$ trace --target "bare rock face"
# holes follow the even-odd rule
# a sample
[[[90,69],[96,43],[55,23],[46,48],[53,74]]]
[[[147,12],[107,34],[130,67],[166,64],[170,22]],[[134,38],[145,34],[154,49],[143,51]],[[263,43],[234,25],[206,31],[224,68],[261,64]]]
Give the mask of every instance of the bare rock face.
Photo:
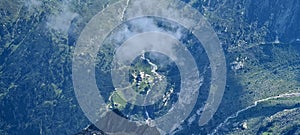
[[[85,129],[75,135],[105,135],[105,133],[97,128],[95,125],[91,125],[89,126]]]
[[[107,134],[118,135],[160,135],[159,131],[155,127],[151,127],[147,125],[139,125],[135,122],[132,122],[124,118],[120,117],[116,117],[116,115],[114,112],[110,112],[106,114],[107,115],[98,121],[97,126],[93,125],[91,125],[86,129],[75,135],[103,135]],[[102,131],[101,130],[108,131],[110,132],[106,133],[105,133]],[[100,131],[97,127],[102,127],[102,128]]]

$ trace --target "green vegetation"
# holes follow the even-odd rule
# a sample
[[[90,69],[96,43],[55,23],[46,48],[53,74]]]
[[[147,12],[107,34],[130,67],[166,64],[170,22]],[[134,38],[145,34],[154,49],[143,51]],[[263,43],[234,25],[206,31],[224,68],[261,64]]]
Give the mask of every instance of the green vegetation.
[[[135,91],[136,92],[140,94],[146,94],[148,90],[151,90],[153,85],[155,84],[155,79],[156,81],[158,80],[158,76],[151,70],[155,68],[154,67],[148,63],[148,61],[144,59],[138,58],[137,62],[133,64],[135,65],[130,69],[129,74],[130,74],[130,78],[129,82],[131,82],[132,87]]]
[[[273,135],[273,133],[271,132],[263,132],[262,135]]]
[[[100,0],[85,0],[67,1],[45,0],[3,0],[0,3],[0,99],[1,105],[0,134],[18,134],[22,133],[35,134],[52,134],[56,133],[65,134],[73,134],[83,128],[90,123],[81,110],[74,94],[72,80],[72,57],[77,38],[92,17],[117,0],[106,1]],[[300,120],[300,97],[293,97],[275,98],[257,103],[254,107],[251,106],[258,101],[287,93],[299,92],[300,88],[299,78],[300,72],[300,57],[299,42],[294,42],[297,37],[290,38],[285,35],[291,27],[282,23],[290,18],[296,19],[294,13],[288,13],[274,6],[272,13],[268,18],[260,19],[256,17],[252,20],[248,18],[252,12],[246,6],[253,4],[242,1],[230,1],[190,0],[189,4],[201,11],[211,24],[218,35],[225,51],[228,69],[226,89],[222,103],[212,121],[200,130],[207,134],[227,118],[240,110],[250,107],[235,117],[231,119],[221,128],[220,133],[237,134],[299,134]],[[103,78],[100,82],[106,92],[108,103],[112,108],[122,110],[128,106],[122,93],[112,92],[114,88],[108,83],[102,80],[110,80],[109,76],[111,67],[110,63],[116,46],[108,42],[99,50],[96,68]],[[156,81],[165,76],[169,71],[163,74],[155,70],[154,66],[147,61],[139,59],[130,69],[129,73],[133,89],[138,93],[143,94],[152,89]],[[172,106],[172,98],[176,94],[175,83],[170,83],[166,75],[166,82],[160,81],[157,87],[163,89],[164,98],[150,109],[156,109],[155,115],[164,115]],[[133,115],[137,117],[144,116],[145,108],[138,108],[142,110]],[[136,108],[133,104],[129,109]],[[288,18],[279,18],[283,16],[288,16]],[[189,44],[192,49],[193,42]],[[205,97],[198,97],[205,100]],[[277,20],[281,20],[278,25]],[[292,36],[297,35],[292,32]],[[277,42],[279,36],[280,42]]]
[[[111,95],[110,99],[111,101],[111,105],[109,106],[112,106],[114,108],[118,108],[119,110],[123,110],[126,106],[127,103],[121,95],[120,97],[121,93],[115,92],[114,91]]]

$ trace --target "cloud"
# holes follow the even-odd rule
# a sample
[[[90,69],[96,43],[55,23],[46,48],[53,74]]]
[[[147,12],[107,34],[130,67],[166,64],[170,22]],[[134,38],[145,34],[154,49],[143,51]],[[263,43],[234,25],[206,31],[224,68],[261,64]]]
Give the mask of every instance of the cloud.
[[[35,8],[38,7],[40,7],[42,4],[42,2],[38,0],[25,0],[24,2],[25,6],[29,8],[30,11]]]
[[[183,32],[182,28],[178,27],[176,24],[168,23],[168,25],[167,26],[172,28],[172,30],[167,29],[160,26],[158,26],[158,18],[144,17],[142,18],[138,18],[125,23],[120,27],[115,30],[112,35],[111,34],[108,40],[111,41],[113,41],[117,43],[122,43],[129,39],[131,37],[137,34],[147,32],[159,32],[168,34],[179,40],[182,38]]]
[[[48,19],[47,26],[52,29],[56,30],[62,33],[67,34],[69,28],[71,24],[71,21],[76,17],[80,15],[72,11],[69,6],[71,4],[70,1],[64,1],[59,8],[62,10],[57,14],[55,15],[51,15]]]

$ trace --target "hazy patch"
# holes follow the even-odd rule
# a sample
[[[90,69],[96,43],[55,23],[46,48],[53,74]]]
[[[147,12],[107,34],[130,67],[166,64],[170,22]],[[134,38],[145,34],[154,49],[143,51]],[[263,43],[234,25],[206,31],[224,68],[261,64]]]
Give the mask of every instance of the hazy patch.
[[[42,4],[42,2],[38,0],[25,0],[24,3],[26,7],[29,7],[27,8],[31,11],[36,8],[41,6]]]
[[[52,29],[56,30],[62,33],[67,34],[69,28],[72,20],[79,15],[75,12],[73,12],[70,8],[70,1],[66,1],[62,3],[62,5],[58,8],[61,10],[58,14],[52,15],[48,18],[47,27],[51,28]]]

